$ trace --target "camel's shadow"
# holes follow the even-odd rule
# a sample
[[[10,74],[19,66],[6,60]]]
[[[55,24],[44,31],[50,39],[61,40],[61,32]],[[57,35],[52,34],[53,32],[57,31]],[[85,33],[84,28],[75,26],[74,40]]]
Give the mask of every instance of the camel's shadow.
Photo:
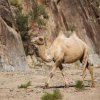
[[[34,88],[40,88],[47,89],[58,88],[65,88],[65,86],[50,86],[46,88],[44,87],[46,86],[37,86]]]
[[[65,85],[61,85],[59,86],[50,86],[46,88],[44,87],[46,86],[37,86],[34,88],[38,88],[49,89],[56,88],[54,89],[66,88],[74,87],[75,89],[75,85],[70,85],[67,87],[63,86]],[[88,85],[84,86],[87,87],[91,87]]]

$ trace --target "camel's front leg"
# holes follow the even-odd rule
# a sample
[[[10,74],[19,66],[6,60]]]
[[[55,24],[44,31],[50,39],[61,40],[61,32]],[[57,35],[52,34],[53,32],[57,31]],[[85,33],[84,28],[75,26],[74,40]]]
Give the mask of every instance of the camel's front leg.
[[[59,68],[63,77],[65,83],[65,87],[68,87],[68,82],[66,80],[64,70],[62,64],[60,64]]]
[[[47,88],[49,85],[51,78],[53,77],[56,70],[56,66],[54,65],[50,74],[48,80],[45,84],[45,88]]]

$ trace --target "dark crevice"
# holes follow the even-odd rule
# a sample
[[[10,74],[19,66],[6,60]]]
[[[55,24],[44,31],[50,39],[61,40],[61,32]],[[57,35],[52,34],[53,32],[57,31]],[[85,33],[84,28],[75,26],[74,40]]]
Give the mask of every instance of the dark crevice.
[[[3,18],[3,19],[7,24],[8,26],[13,27],[12,22],[8,21],[7,19]]]
[[[59,4],[61,0],[57,0],[57,4]]]
[[[63,12],[61,10],[61,14],[63,21],[64,25],[66,29],[67,31],[68,29],[68,25],[65,17]]]

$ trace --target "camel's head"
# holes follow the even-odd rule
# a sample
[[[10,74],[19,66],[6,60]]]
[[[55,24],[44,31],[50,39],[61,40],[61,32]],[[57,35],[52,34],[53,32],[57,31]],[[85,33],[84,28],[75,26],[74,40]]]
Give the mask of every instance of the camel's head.
[[[45,38],[42,36],[38,36],[40,37],[32,38],[31,39],[31,43],[33,44],[40,45],[44,45],[45,43]]]

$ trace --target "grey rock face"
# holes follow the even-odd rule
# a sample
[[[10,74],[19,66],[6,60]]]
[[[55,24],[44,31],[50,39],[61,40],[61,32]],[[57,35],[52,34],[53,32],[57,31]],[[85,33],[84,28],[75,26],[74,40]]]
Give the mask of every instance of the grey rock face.
[[[28,65],[27,65],[25,53],[23,48],[22,41],[20,35],[21,34],[19,34],[14,30],[15,26],[15,23],[14,18],[11,11],[8,0],[0,0],[0,71],[11,71],[26,70]]]
[[[0,0],[0,16],[4,19],[2,20],[6,21],[7,24],[12,27],[15,27],[15,23],[14,20],[10,7],[8,0]]]
[[[0,17],[0,70],[13,71],[21,70],[25,70],[27,67],[27,65],[24,51],[20,35],[13,29],[6,24],[4,20]]]
[[[66,30],[67,31],[71,30],[69,31],[75,30],[78,36],[90,46],[91,50],[92,51],[100,55],[100,25],[99,18],[100,20],[100,11],[99,7],[97,7],[95,3],[96,3],[97,0],[91,0],[93,1],[85,0],[74,0],[76,1],[70,0],[53,0],[49,5],[49,7],[52,13],[51,14],[49,10],[50,15],[49,19],[49,21],[51,17],[52,19],[50,20],[54,20],[49,22],[48,26],[50,26],[49,30],[51,31],[52,35],[53,36],[58,34],[60,30],[64,30],[65,32],[65,34],[67,34]]]

